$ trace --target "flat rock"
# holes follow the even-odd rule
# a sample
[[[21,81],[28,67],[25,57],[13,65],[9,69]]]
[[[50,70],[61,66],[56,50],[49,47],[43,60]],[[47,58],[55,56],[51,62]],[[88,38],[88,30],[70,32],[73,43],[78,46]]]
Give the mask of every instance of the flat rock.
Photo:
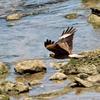
[[[92,87],[94,85],[92,83],[86,80],[80,79],[82,78],[75,77],[75,81],[85,87]]]
[[[21,61],[16,64],[14,69],[15,69],[16,72],[22,74],[27,73],[31,73],[44,72],[46,71],[46,68],[44,62],[41,60],[24,60],[26,61]]]
[[[64,80],[68,77],[66,75],[60,72],[58,72],[56,73],[49,78],[51,80]]]

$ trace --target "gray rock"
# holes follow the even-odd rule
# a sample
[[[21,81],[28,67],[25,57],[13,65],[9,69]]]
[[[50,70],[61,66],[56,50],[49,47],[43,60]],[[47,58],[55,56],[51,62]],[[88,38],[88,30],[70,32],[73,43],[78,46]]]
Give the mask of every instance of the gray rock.
[[[24,61],[18,62],[15,66],[15,68],[14,68],[16,72],[21,74],[28,73],[32,73],[41,72],[45,72],[46,70],[46,68],[44,62],[40,60],[26,60]]]

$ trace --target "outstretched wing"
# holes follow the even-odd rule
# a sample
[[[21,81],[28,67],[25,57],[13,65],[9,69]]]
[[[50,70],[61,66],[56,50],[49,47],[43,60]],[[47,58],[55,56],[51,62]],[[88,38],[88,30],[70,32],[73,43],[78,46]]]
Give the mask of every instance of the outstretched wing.
[[[73,44],[73,38],[75,31],[76,33],[76,28],[70,27],[68,27],[66,31],[63,31],[63,32],[57,43],[61,48],[65,50],[70,54],[72,52]]]
[[[44,43],[44,45],[48,50],[53,52],[54,53],[58,55],[71,54],[72,49],[73,45],[72,47],[73,43],[73,36],[76,30],[76,29],[72,27],[68,27],[66,31],[63,31],[62,35],[61,36],[57,42],[52,41],[47,39]]]
[[[66,51],[59,46],[58,43],[47,39],[44,43],[44,46],[50,51],[51,51],[57,55],[61,55],[65,53]]]

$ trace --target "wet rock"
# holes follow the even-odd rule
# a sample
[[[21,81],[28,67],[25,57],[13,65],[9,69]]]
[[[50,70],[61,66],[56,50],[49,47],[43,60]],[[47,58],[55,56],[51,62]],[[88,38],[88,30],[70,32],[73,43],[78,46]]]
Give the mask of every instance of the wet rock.
[[[14,94],[21,93],[29,91],[29,86],[23,83],[17,82],[13,83],[15,82],[6,81],[4,81],[0,83],[0,91],[3,93],[11,94],[10,93]]]
[[[40,60],[25,60],[27,61],[22,61],[17,63],[15,66],[15,71],[18,73],[22,74],[27,73],[31,73],[44,72],[46,71],[46,68],[44,62]]]
[[[10,15],[6,16],[6,20],[8,21],[12,21],[21,19],[24,15],[25,14],[20,13],[14,13],[12,14],[8,14]]]
[[[82,78],[75,77],[74,80],[75,78],[75,83],[73,83],[69,86],[74,87],[87,87],[88,88],[93,86],[94,85],[90,82],[86,80],[80,79]]]
[[[73,13],[65,15],[65,18],[70,19],[75,19],[79,16],[78,15],[77,13]]]
[[[96,75],[90,76],[86,79],[89,81],[95,83],[95,82],[99,82],[100,84],[100,74],[98,74]]]
[[[6,64],[2,62],[0,62],[0,75],[3,75],[4,73],[8,73],[8,69]]]
[[[68,77],[66,75],[60,72],[58,72],[56,73],[48,79],[52,80],[64,80]]]
[[[1,94],[0,95],[0,100],[10,100],[9,96]]]

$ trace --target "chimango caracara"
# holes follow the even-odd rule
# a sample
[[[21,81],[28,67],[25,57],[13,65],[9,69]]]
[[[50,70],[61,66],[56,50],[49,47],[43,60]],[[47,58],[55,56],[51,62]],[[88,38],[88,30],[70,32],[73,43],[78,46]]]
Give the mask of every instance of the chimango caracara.
[[[44,43],[44,46],[50,51],[54,53],[49,55],[51,56],[51,57],[59,59],[62,59],[70,57],[81,57],[76,54],[72,54],[73,42],[73,38],[74,34],[76,31],[76,29],[72,27],[68,27],[66,31],[63,31],[63,32],[58,41],[56,42],[52,41],[47,39]]]

